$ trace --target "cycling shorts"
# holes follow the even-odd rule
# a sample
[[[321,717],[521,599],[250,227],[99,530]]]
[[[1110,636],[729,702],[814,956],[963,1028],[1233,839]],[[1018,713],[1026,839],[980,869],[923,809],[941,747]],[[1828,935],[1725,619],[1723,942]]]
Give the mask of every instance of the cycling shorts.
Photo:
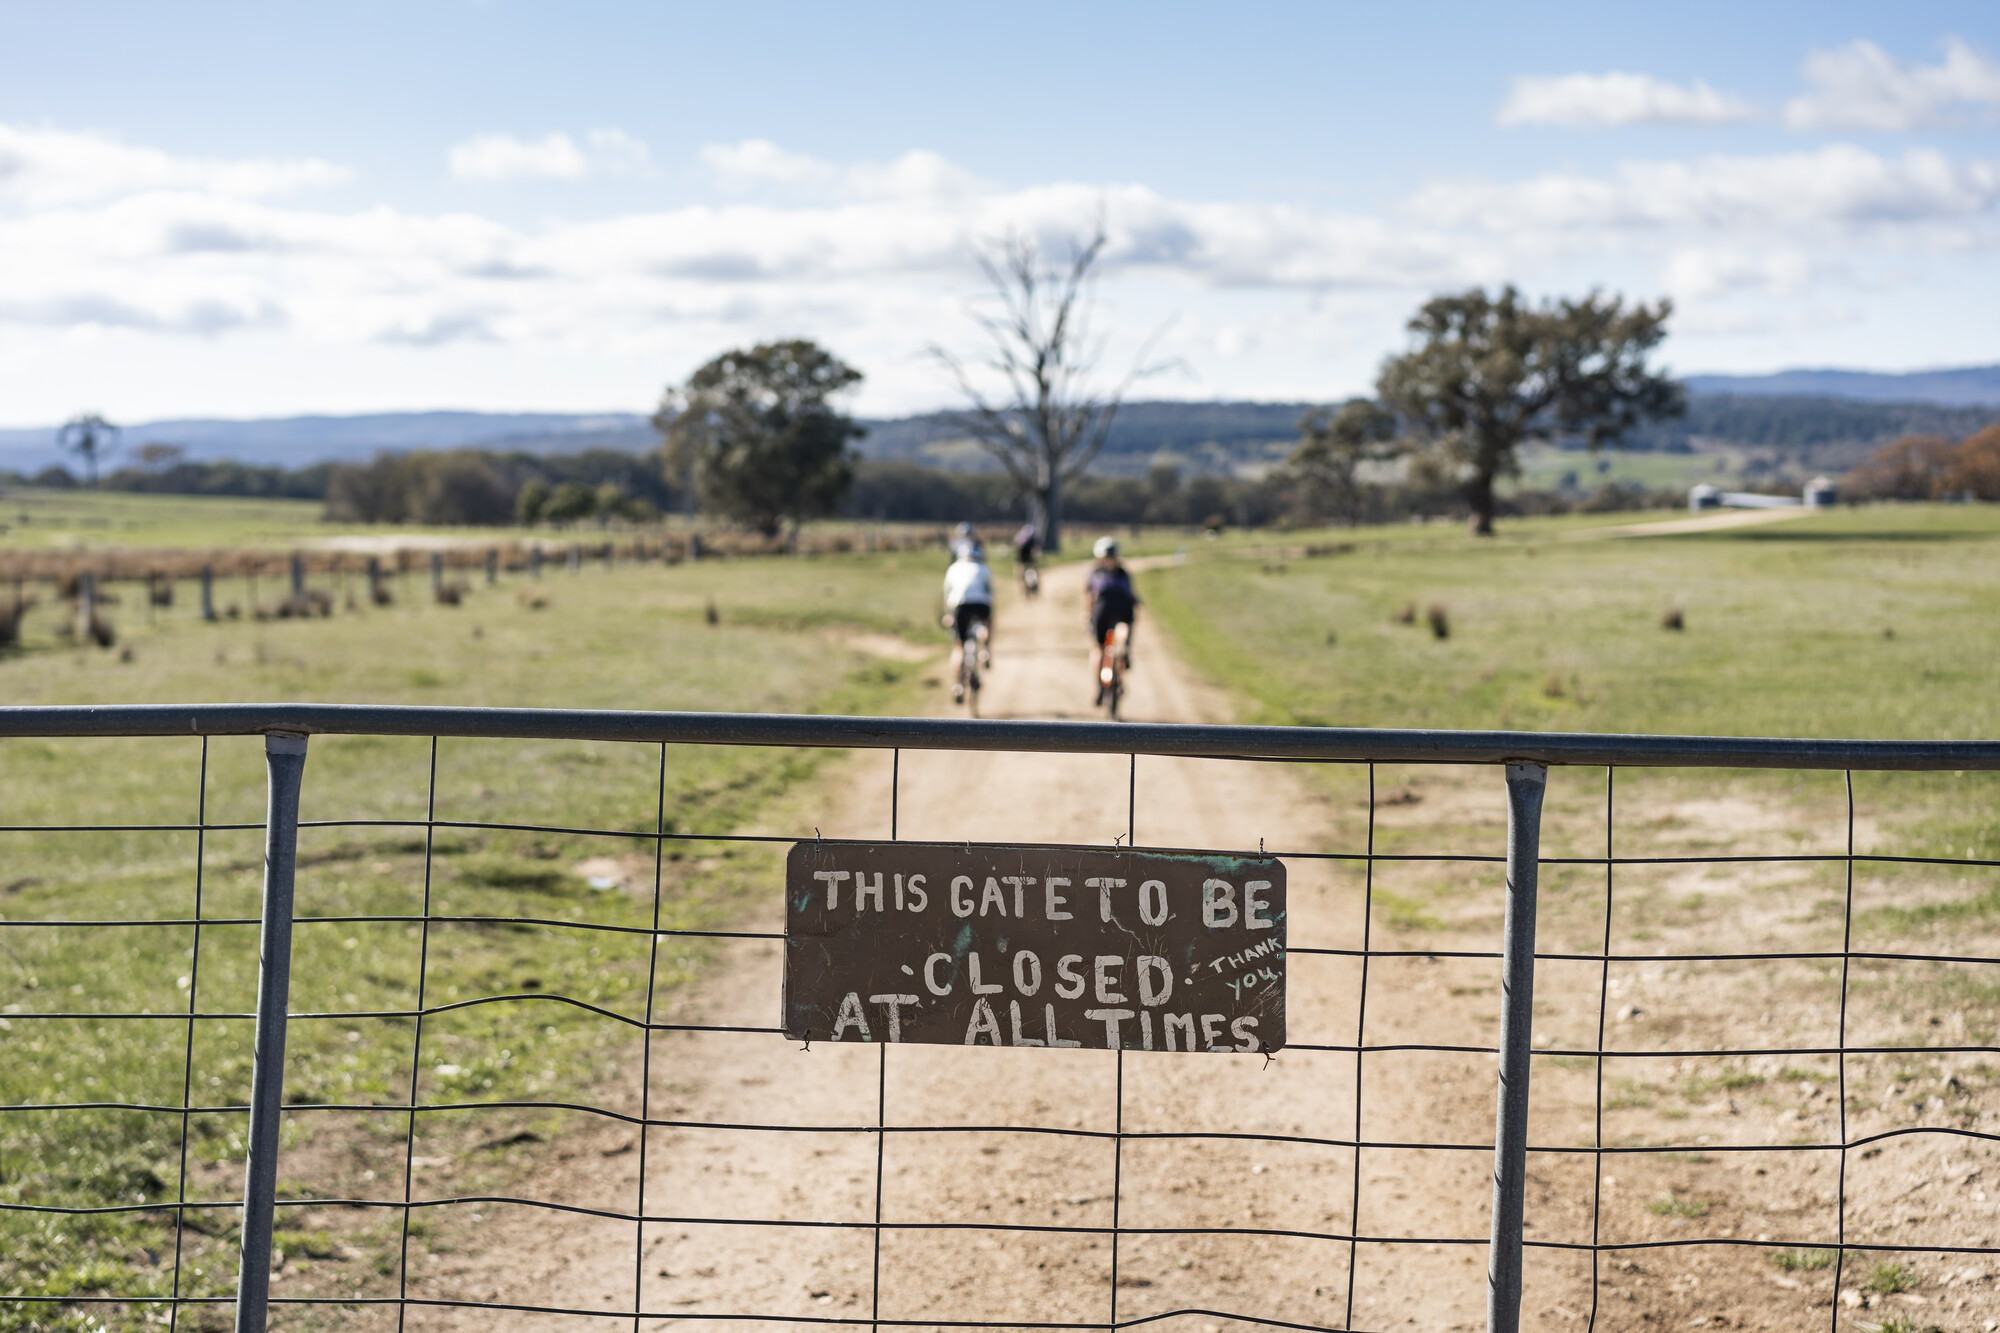
[[[988,626],[990,632],[992,621],[992,608],[990,604],[978,602],[963,602],[955,610],[955,631],[957,639],[961,641],[973,636],[973,627],[976,623],[983,622]]]
[[[1099,604],[1093,611],[1091,621],[1092,643],[1100,646],[1118,623],[1130,625],[1133,619],[1133,607],[1108,604]]]

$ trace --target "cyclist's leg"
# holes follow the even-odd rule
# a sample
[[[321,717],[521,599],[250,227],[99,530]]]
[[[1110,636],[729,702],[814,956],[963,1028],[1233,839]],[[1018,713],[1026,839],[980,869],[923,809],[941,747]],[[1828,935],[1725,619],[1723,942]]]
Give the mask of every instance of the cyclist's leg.
[[[954,611],[953,644],[951,667],[954,702],[963,702],[963,676],[969,617],[969,606],[962,604]]]
[[[963,631],[965,638],[970,639],[977,655],[976,660],[981,667],[990,667],[990,654],[989,647],[992,629],[992,607],[985,604],[968,604]]]
[[[1093,646],[1092,661],[1092,676],[1096,689],[1098,702],[1102,702],[1104,686],[1103,674],[1106,663],[1105,643],[1107,639],[1113,632],[1116,617],[1105,608],[1098,608],[1091,617],[1091,630]]]

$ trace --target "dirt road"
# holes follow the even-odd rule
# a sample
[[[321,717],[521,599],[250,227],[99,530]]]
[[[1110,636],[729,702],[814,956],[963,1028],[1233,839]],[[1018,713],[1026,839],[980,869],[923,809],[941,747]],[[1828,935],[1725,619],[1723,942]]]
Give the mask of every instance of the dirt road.
[[[441,1258],[411,1284],[425,1295],[630,1310],[636,1277],[648,1312],[1095,1323],[1121,1321],[1183,1308],[1333,1326],[1348,1322],[1348,1243],[1250,1232],[1348,1233],[1356,1155],[1350,1147],[1247,1140],[1073,1137],[1002,1132],[891,1132],[881,1139],[881,1210],[885,1221],[973,1223],[973,1229],[883,1231],[879,1310],[873,1306],[874,1234],[870,1229],[689,1223],[647,1225],[638,1265],[633,1224],[484,1213],[480,1253]],[[879,1082],[889,1127],[986,1125],[1110,1131],[1121,1126],[1115,1053],[815,1046],[808,1052],[778,1038],[675,1033],[654,1039],[651,1114],[704,1123],[874,1127]],[[906,838],[1111,843],[1132,828],[1139,845],[1325,850],[1328,805],[1281,766],[1140,758],[1009,754],[905,753],[900,766],[899,832]],[[647,1212],[657,1216],[863,1223],[874,1217],[878,1141],[875,1133],[676,1128],[651,1130],[645,1146]],[[1125,1055],[1121,1128],[1129,1133],[1189,1130],[1351,1139],[1355,1128],[1353,1055],[1292,1049],[1276,1057]],[[1087,716],[1092,705],[1078,566],[1052,570],[1039,600],[1004,599],[982,711],[988,717]],[[1473,1245],[1360,1245],[1352,1300],[1354,1327],[1473,1327],[1484,1308],[1484,1249]],[[1364,1235],[1483,1236],[1488,1159],[1483,1152],[1362,1153]],[[1369,1059],[1363,1135],[1476,1143],[1491,1137],[1490,1062]],[[630,1210],[637,1190],[636,1134],[617,1124],[586,1129],[521,1188],[530,1196]],[[1126,713],[1133,720],[1228,720],[1228,701],[1185,671],[1141,615]],[[1289,863],[1292,944],[1358,945],[1362,931],[1360,873],[1338,862]],[[1294,955],[1287,978],[1293,1042],[1352,1043],[1361,975],[1349,961]],[[715,1024],[771,1025],[778,1014],[781,960],[776,944],[754,940],[732,950],[688,1010]],[[808,821],[830,837],[887,837],[891,756],[863,752],[840,767]],[[1111,1227],[1127,1228],[1223,1227],[1246,1235],[1121,1235],[1115,1253],[1109,1235],[976,1227]],[[1422,1027],[1434,1031],[1453,1003],[1431,977],[1417,979],[1434,1002]],[[504,1318],[423,1314],[426,1326],[506,1326]],[[1369,1019],[1373,1039],[1413,1039],[1386,1011]],[[782,928],[777,893],[749,928]],[[1216,1313],[1166,1320],[1161,1328],[1217,1327]]]

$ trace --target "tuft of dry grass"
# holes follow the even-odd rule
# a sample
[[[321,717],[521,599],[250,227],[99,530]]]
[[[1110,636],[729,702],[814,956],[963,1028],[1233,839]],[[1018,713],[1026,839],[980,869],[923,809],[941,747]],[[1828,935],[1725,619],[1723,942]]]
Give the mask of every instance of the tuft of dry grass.
[[[1866,1290],[1882,1294],[1897,1294],[1913,1290],[1918,1284],[1918,1277],[1915,1269],[1907,1264],[1890,1262],[1876,1265],[1862,1284]]]
[[[1657,1200],[1648,1205],[1648,1210],[1656,1215],[1689,1218],[1699,1218],[1707,1215],[1710,1206],[1707,1200],[1670,1196],[1665,1199]]]

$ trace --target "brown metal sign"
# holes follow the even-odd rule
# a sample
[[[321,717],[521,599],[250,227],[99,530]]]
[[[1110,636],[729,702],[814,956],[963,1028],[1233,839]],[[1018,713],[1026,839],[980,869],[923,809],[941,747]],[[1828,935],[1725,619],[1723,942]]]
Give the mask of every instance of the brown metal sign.
[[[1285,1044],[1286,868],[1275,858],[903,843],[809,842],[795,844],[788,858],[784,1031],[804,1040],[1184,1051],[1274,1052]]]

